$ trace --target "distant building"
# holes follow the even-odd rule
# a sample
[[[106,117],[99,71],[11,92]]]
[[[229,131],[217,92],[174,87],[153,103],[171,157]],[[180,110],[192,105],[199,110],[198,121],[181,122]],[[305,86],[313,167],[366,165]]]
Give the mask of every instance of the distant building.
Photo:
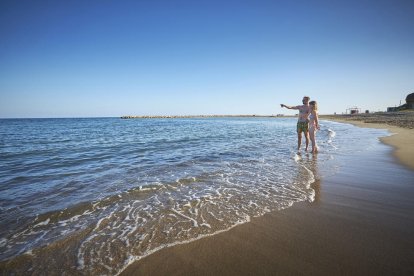
[[[412,94],[407,95],[406,100],[406,108],[409,109],[414,109],[414,93],[410,93]]]
[[[348,114],[349,111],[349,114],[359,114],[361,109],[357,107],[351,107],[346,110],[346,114]]]
[[[389,107],[387,108],[387,112],[393,112],[410,109],[414,109],[414,93],[410,93],[412,94],[407,95],[406,99],[406,103],[397,107]]]

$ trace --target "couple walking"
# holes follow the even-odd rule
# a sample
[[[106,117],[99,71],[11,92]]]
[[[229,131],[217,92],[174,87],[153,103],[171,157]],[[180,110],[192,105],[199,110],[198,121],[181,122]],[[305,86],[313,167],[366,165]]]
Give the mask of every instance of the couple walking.
[[[312,145],[312,153],[318,153],[318,148],[316,144],[316,136],[315,138],[316,131],[320,129],[317,110],[318,110],[317,103],[316,101],[309,102],[310,98],[308,96],[304,96],[302,101],[303,105],[295,106],[288,106],[281,103],[281,107],[284,107],[288,109],[292,109],[299,110],[299,116],[297,125],[298,141],[298,150],[300,150],[302,138],[302,132],[304,133],[306,141],[306,151],[308,150],[309,140],[310,138]]]

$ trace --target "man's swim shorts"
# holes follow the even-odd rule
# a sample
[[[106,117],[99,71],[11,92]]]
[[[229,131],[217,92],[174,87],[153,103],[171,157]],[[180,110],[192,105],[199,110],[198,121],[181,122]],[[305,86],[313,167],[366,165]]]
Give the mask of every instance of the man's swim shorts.
[[[298,122],[297,125],[297,131],[298,133],[305,132],[305,133],[308,132],[308,128],[309,124],[306,120],[305,122]]]

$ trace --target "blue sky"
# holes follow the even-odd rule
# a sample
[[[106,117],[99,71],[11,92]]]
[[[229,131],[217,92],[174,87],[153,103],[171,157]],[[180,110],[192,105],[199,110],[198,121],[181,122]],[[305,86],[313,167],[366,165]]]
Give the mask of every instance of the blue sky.
[[[0,117],[70,117],[139,115],[238,114],[295,114],[279,107],[280,103],[299,105],[304,94],[319,102],[320,114],[341,113],[351,106],[358,106],[363,110],[378,111],[397,105],[410,93],[414,92],[414,1],[259,1],[63,1],[15,1],[1,0],[0,5]]]

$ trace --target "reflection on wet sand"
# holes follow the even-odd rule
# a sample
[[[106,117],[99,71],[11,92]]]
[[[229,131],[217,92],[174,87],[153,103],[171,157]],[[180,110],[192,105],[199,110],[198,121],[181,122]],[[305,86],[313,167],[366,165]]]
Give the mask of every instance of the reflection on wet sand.
[[[315,181],[311,184],[311,188],[314,189],[315,193],[315,197],[313,203],[313,205],[319,205],[321,200],[321,182],[318,167],[318,161],[317,163],[318,154],[313,154],[310,156],[312,156],[311,160],[309,162],[310,167],[309,168],[312,172],[314,175]]]
[[[313,154],[307,153],[303,154],[298,152],[296,156],[297,163],[305,169],[305,171],[299,171],[294,180],[296,182],[300,182],[304,177],[303,173],[310,174],[313,176],[311,181],[310,186],[314,191],[315,195],[314,196],[314,200],[312,201],[312,205],[319,205],[321,198],[321,185],[320,187],[321,178],[318,167],[318,154]]]

